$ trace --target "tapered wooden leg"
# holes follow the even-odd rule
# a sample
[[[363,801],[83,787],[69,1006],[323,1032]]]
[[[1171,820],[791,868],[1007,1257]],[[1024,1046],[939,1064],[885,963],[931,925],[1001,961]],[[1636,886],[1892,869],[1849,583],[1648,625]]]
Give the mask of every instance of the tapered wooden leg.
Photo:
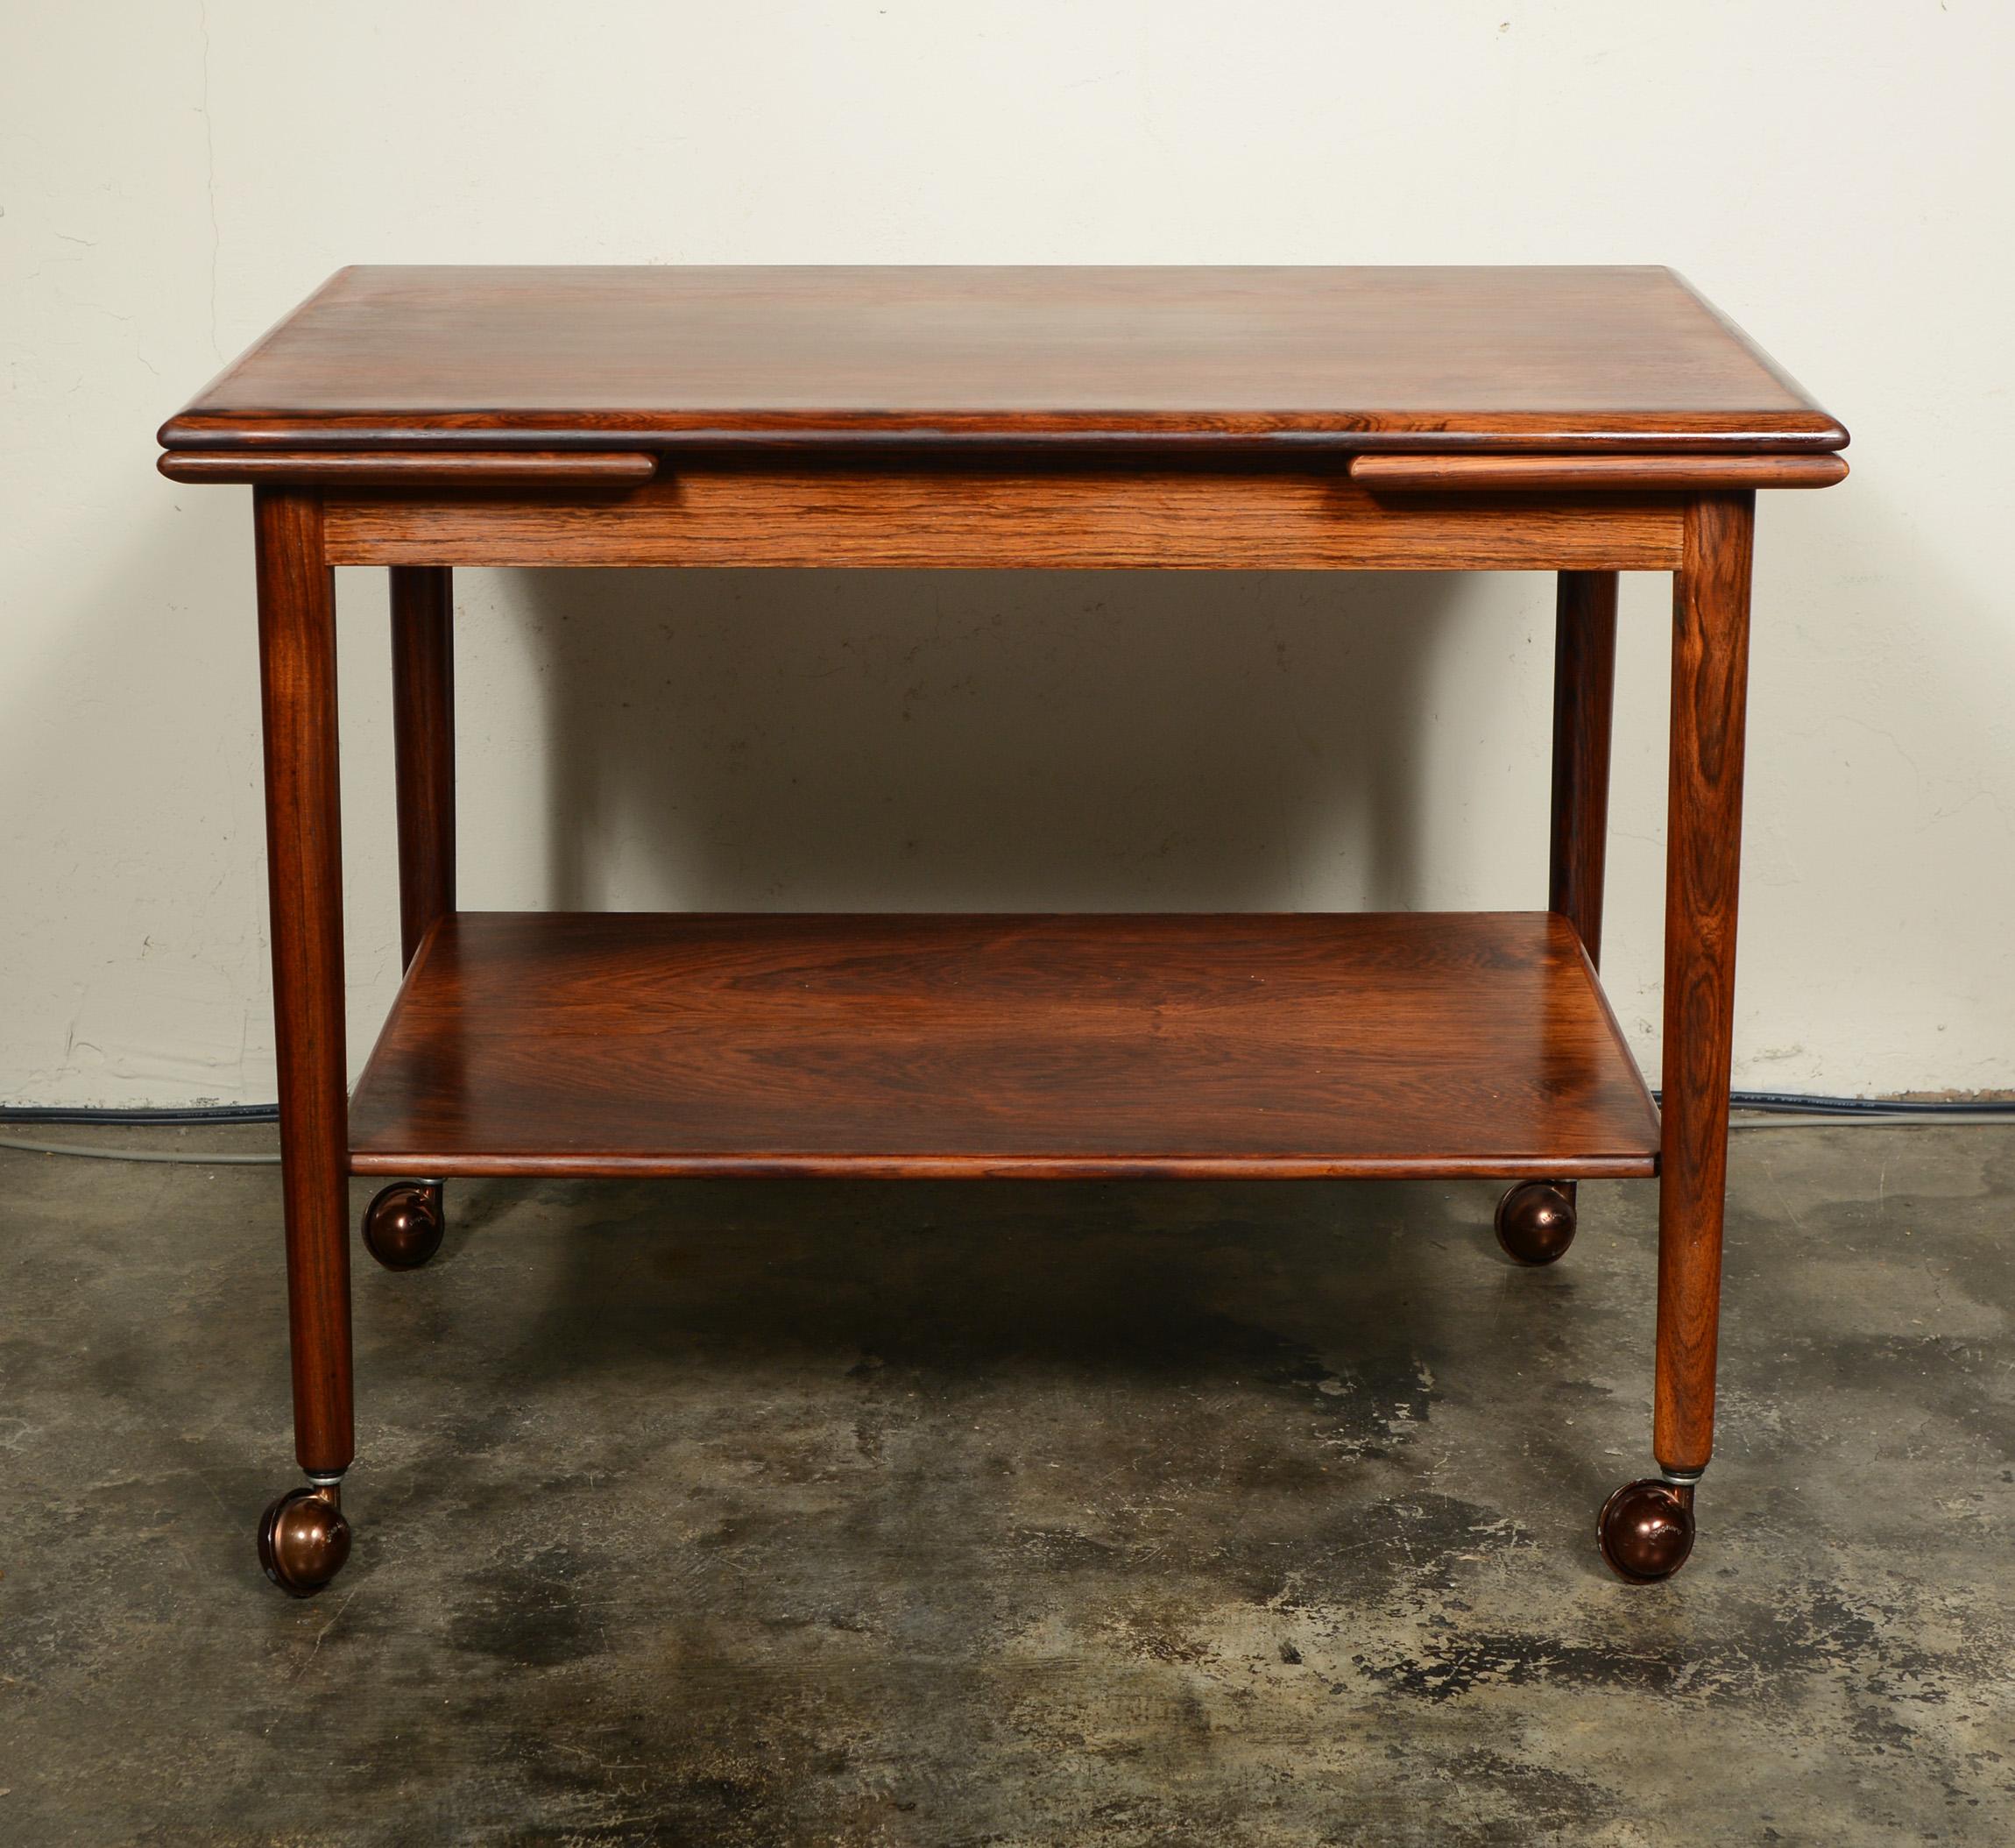
[[[1678,1568],[1693,1542],[1693,1485],[1709,1462],[1712,1448],[1730,1073],[1754,496],[1743,493],[1702,497],[1687,512],[1681,569],[1675,578],[1665,936],[1664,1051],[1654,1452],[1665,1481],[1634,1484],[1612,1498],[1601,1523],[1604,1554],[1627,1578],[1661,1578]]]
[[[1657,1390],[1654,1451],[1662,1467],[1679,1475],[1701,1470],[1711,1455],[1732,1040],[1754,494],[1703,498],[1688,513],[1682,568],[1675,581],[1666,898]]]
[[[313,1590],[336,1568],[349,1544],[333,1487],[354,1455],[347,1214],[348,1151],[333,577],[323,556],[321,505],[312,494],[261,487],[254,498],[269,877],[294,1417],[298,1460],[316,1486],[309,1521],[302,1490],[273,1505],[260,1529],[260,1553],[270,1574],[292,1591]]]
[[[409,965],[428,927],[455,907],[456,847],[452,610],[451,573],[447,568],[394,567],[390,571],[399,859],[403,960]]]
[[[1558,577],[1549,906],[1574,924],[1592,963],[1600,964],[1614,690],[1618,577],[1614,571],[1564,571]]]
[[[1549,907],[1573,923],[1592,963],[1599,963],[1608,812],[1617,604],[1617,574],[1612,571],[1562,571],[1558,582],[1553,722]],[[1578,1225],[1578,1198],[1573,1182],[1526,1181],[1509,1187],[1499,1202],[1495,1224],[1500,1245],[1517,1263],[1535,1265],[1554,1263],[1569,1249]]]
[[[392,683],[402,960],[409,968],[428,929],[456,907],[456,817],[451,570],[438,567],[392,567],[390,571]],[[441,1247],[445,1215],[445,1189],[439,1180],[417,1179],[383,1188],[366,1209],[362,1231],[366,1250],[388,1269],[407,1270],[428,1263]]]

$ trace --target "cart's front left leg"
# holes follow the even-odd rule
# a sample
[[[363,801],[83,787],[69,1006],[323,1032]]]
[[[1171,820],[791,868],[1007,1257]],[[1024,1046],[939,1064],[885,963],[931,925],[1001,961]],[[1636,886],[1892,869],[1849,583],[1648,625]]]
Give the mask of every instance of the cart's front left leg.
[[[1682,566],[1675,579],[1665,930],[1662,1117],[1654,1448],[1661,1475],[1617,1490],[1601,1511],[1598,1536],[1604,1558],[1627,1581],[1646,1582],[1667,1577],[1684,1563],[1694,1539],[1693,1492],[1712,1451],[1731,1059],[1754,494],[1703,496],[1686,513]]]
[[[354,1455],[347,1204],[348,1146],[333,576],[324,556],[320,499],[287,487],[259,488],[254,492],[271,921],[296,1455],[308,1482],[269,1505],[258,1526],[258,1554],[268,1577],[293,1595],[308,1596],[328,1583],[347,1558],[350,1533],[340,1507],[340,1482]]]

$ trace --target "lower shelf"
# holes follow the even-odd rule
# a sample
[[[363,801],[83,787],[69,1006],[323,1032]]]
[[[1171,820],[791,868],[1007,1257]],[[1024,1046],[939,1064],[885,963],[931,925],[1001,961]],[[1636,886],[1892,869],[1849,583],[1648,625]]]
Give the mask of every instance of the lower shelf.
[[[1657,1172],[1658,1115],[1571,926],[1552,914],[873,916],[457,913],[441,921],[421,947],[350,1104],[353,1172],[374,1175],[1245,1177],[1641,1177]]]

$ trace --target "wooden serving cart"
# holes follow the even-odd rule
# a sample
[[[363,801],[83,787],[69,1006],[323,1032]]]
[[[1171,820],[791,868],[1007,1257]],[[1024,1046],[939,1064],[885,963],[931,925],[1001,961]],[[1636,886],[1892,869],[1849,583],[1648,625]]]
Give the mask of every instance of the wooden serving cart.
[[[1711,1446],[1730,1055],[1754,491],[1831,485],[1847,433],[1682,281],[1664,269],[370,268],[342,271],[162,428],[165,475],[253,486],[294,1419],[305,1482],[266,1509],[258,1545],[269,1576],[296,1595],[326,1585],[350,1547],[339,1486],[353,1458],[347,1182],[384,1176],[364,1238],[387,1265],[423,1264],[441,1241],[443,1181],[467,1176],[1502,1177],[1497,1236],[1516,1259],[1551,1264],[1573,1238],[1578,1179],[1657,1176],[1660,1193],[1653,1477],[1618,1489],[1599,1518],[1601,1552],[1626,1579],[1663,1579],[1685,1561]],[[451,570],[456,566],[670,566],[1544,570],[1559,573],[1550,910],[1528,913],[1353,916],[653,916],[468,913],[456,905]],[[1662,1114],[1640,1077],[1597,981],[1618,574],[1674,574]],[[390,568],[405,982],[353,1095],[346,1087],[333,566]]]

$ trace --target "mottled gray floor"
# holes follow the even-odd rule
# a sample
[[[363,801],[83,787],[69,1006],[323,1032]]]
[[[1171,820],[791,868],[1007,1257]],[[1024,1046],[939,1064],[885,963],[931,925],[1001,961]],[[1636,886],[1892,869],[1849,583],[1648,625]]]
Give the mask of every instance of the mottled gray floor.
[[[458,1186],[449,1248],[422,1273],[357,1270],[360,1457],[348,1491],[357,1551],[322,1600],[292,1603],[259,1578],[250,1542],[257,1509],[293,1476],[273,1171],[145,1167],[0,1154],[0,1841],[11,1844],[1584,1844],[2006,1842],[2015,1838],[2015,1131],[1854,1129],[1757,1133],[1737,1139],[1728,1276],[1722,1441],[1693,1564],[1670,1586],[1634,1591],[1607,1577],[1589,1539],[1601,1495],[1647,1464],[1654,1197],[1646,1185],[1587,1187],[1578,1246],[1553,1271],[1515,1271],[1490,1242],[1487,1186]],[[267,1132],[204,1129],[194,1146],[259,1146]]]

